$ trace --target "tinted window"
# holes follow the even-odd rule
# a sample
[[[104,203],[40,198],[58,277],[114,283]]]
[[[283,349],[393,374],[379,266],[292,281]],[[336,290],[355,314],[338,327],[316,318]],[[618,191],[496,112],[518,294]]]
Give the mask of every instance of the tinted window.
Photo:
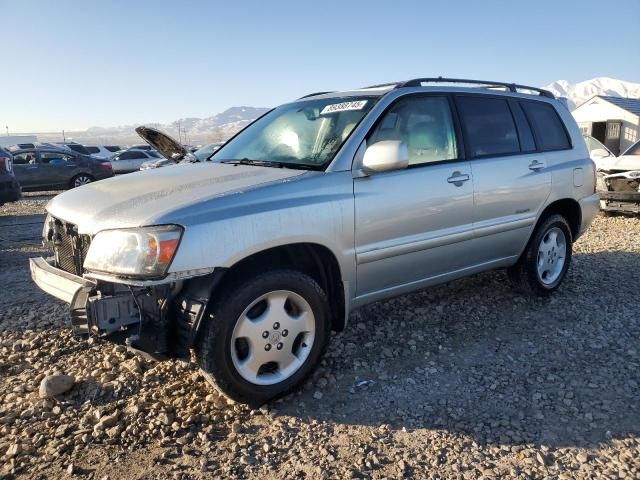
[[[394,104],[377,125],[368,140],[368,146],[380,141],[391,140],[401,141],[405,143],[409,152],[409,165],[420,164],[453,159],[457,158],[456,138],[450,108],[446,97],[417,97],[413,96],[401,100]]]
[[[493,98],[489,97],[460,96],[456,99],[469,151],[469,155],[473,157],[517,153],[521,152],[517,133],[513,118],[506,99]]]
[[[57,164],[64,164],[65,162],[74,160],[74,156],[58,152],[41,152],[40,156],[41,160],[41,163],[45,163],[54,165]]]
[[[121,148],[118,146],[105,146],[104,148],[109,151],[114,153],[120,150]]]
[[[33,152],[24,152],[22,153],[14,154],[13,160],[13,164],[15,165],[32,164],[37,162],[37,155]]]
[[[152,157],[157,158],[162,158],[160,154],[158,152],[152,151],[148,151],[147,154]]]
[[[522,152],[531,152],[536,150],[536,146],[529,123],[518,102],[514,101],[510,101],[509,104],[516,122],[519,139]]]
[[[92,146],[88,146],[84,148],[91,154],[96,154],[100,152],[100,150],[98,147]]]
[[[555,109],[551,105],[540,102],[520,102],[526,114],[534,131],[540,150],[555,150],[572,148],[561,120]]]

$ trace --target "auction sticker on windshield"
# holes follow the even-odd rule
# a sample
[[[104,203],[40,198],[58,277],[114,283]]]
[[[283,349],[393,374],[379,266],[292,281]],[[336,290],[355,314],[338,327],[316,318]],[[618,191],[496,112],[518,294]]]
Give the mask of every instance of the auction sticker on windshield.
[[[344,102],[325,106],[321,112],[321,115],[345,111],[362,110],[365,106],[367,104],[367,100],[360,100],[358,101]]]

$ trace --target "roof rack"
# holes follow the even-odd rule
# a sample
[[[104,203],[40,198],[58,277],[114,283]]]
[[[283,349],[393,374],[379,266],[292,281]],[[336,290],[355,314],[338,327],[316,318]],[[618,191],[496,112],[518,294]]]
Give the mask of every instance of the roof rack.
[[[550,91],[536,87],[529,86],[512,83],[466,79],[461,79],[438,77],[426,77],[424,78],[417,78],[397,83],[395,88],[416,87],[420,86],[424,83],[462,83],[480,85],[491,88],[492,87],[503,87],[514,93],[518,93],[518,89],[524,89],[538,92],[540,96],[554,99],[555,97]]]

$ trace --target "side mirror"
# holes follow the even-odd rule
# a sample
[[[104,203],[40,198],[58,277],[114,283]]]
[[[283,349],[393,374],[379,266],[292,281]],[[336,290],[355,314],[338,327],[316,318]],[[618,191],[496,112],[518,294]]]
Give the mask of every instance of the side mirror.
[[[605,158],[610,156],[611,155],[607,150],[603,149],[595,149],[591,151],[591,157],[597,159]]]
[[[409,157],[406,145],[400,141],[387,140],[378,142],[368,146],[364,154],[362,165],[362,169],[366,174],[384,172],[406,168],[409,164]]]

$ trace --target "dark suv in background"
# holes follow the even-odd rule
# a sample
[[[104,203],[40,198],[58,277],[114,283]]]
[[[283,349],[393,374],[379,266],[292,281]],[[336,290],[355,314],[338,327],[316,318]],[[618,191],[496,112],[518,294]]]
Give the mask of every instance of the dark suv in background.
[[[8,202],[15,201],[21,198],[21,189],[19,184],[14,175],[12,167],[12,155],[0,146],[0,206]]]
[[[84,155],[73,151],[48,144],[37,144],[30,148],[8,147],[13,156],[14,173],[24,191],[28,191],[48,189],[63,189],[72,188],[113,176],[111,162],[95,159],[88,155]]]

